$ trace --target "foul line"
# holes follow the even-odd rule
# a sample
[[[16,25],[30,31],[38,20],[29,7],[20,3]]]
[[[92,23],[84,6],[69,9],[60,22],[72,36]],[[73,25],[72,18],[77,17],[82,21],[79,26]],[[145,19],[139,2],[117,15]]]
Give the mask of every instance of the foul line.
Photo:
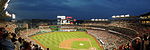
[[[96,42],[97,42],[98,46],[104,50],[104,47],[100,45],[100,43],[98,41],[93,35],[87,33],[89,32],[86,31],[87,34],[93,37]]]

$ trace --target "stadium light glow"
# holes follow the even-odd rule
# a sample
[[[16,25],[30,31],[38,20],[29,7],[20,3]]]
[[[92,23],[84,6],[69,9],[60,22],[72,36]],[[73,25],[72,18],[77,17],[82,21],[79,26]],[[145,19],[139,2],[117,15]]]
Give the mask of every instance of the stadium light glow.
[[[131,15],[128,14],[126,15],[125,16],[125,17],[129,17]]]
[[[14,14],[12,14],[12,19],[15,19],[16,17],[16,15]]]
[[[4,9],[5,11],[8,6],[8,3],[6,3],[4,7]]]
[[[117,15],[116,18],[117,18],[121,16]]]
[[[95,19],[95,21],[98,21],[98,19]]]
[[[150,16],[147,17],[150,18]]]
[[[122,17],[126,17],[123,15],[119,16]]]
[[[116,16],[112,16],[112,18],[116,18]]]
[[[112,18],[118,18],[123,17],[121,18],[126,17],[130,17],[130,15],[128,14],[126,15],[120,15],[112,16]]]
[[[98,20],[101,21],[101,19]]]
[[[6,4],[7,3],[11,2],[9,1],[11,0],[7,0]]]
[[[11,0],[7,0],[7,1],[4,6],[4,10],[6,10],[8,6],[8,4],[10,1]]]
[[[91,21],[94,21],[94,19],[91,19]]]
[[[6,16],[12,17],[10,16],[12,15],[8,13],[8,11],[5,12]]]
[[[105,21],[105,19],[102,19],[102,21]]]

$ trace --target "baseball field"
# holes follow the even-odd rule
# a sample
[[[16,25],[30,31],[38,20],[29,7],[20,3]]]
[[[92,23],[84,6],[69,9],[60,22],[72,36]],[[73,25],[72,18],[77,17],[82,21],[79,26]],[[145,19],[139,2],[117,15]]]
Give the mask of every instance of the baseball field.
[[[75,32],[55,32],[45,33],[36,35],[29,37],[32,39],[37,43],[41,45],[41,46],[45,48],[49,48],[51,50],[103,50],[103,49],[94,38],[95,37],[93,37],[85,32],[81,32],[77,31]]]

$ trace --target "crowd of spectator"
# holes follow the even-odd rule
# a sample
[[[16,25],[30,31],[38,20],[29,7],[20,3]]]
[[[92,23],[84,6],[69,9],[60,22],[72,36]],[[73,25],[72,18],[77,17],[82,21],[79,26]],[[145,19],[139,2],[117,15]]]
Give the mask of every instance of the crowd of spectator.
[[[150,49],[149,45],[150,47],[150,36],[147,32],[146,34],[138,36],[135,38],[129,43],[131,45],[123,45],[119,47],[120,50],[124,49],[135,50],[149,50]],[[128,48],[125,48],[125,46],[128,46]]]
[[[148,27],[145,25],[138,23],[137,23],[130,21],[120,21],[116,22],[117,21],[110,23],[109,26],[112,26],[124,28],[131,29],[135,31],[140,35],[142,35],[146,33],[149,33],[150,31],[149,32],[150,28],[150,27]]]
[[[127,37],[132,37],[131,40],[130,40],[126,38],[125,39],[129,42],[123,42],[122,44],[118,43],[115,44],[114,42],[113,44],[117,45],[112,48],[116,48],[115,47],[119,50],[149,50],[150,49],[149,45],[150,47],[150,39],[149,41],[150,37],[149,39],[150,34],[149,36],[150,28],[150,27],[146,27],[145,25],[142,25],[138,23],[129,22],[128,20],[128,22],[124,21],[119,21],[117,22],[113,22],[107,25],[97,25],[99,24],[95,25],[91,25],[90,27],[96,26],[97,27],[104,28],[110,30],[116,31],[117,32],[121,32],[119,33],[129,36]],[[97,30],[96,30],[91,31],[90,29],[91,35],[92,35],[96,37],[97,37],[97,39],[105,43],[106,43],[110,44],[109,43],[108,41],[106,42],[106,40],[112,39],[113,40],[113,38],[116,39],[118,38],[110,37],[112,38],[108,38],[111,34],[106,33],[102,32],[99,31],[98,33]],[[115,37],[122,37],[124,38],[119,38],[121,39],[125,38],[123,36],[118,36],[118,35]],[[113,46],[111,45],[103,45],[106,46]],[[102,34],[104,34],[109,34],[106,36]],[[111,48],[108,47],[105,48],[113,49],[110,47]],[[111,41],[112,44],[113,41],[109,40]],[[119,44],[121,45],[118,45]]]
[[[110,49],[111,50],[116,48],[116,49],[123,44],[129,42],[128,40],[121,37],[122,36],[117,36],[112,34],[107,31],[93,30],[87,30],[87,32],[95,37],[101,42],[105,49]]]
[[[138,33],[135,37],[137,38],[133,39],[129,44],[131,45],[123,45],[119,48],[125,49],[127,49],[123,46],[127,46],[129,50],[150,50],[150,46],[149,48],[150,44],[150,27],[139,23],[135,23],[131,22],[127,21],[129,22],[122,21],[120,22],[118,22],[117,25],[115,25],[111,24],[114,26],[119,26],[123,28],[129,28],[134,30],[138,32]],[[116,23],[115,22],[115,24],[116,24]],[[120,49],[120,50],[121,50],[122,49]]]
[[[87,27],[95,28],[99,28],[104,29],[108,31],[111,31],[109,30],[117,32],[123,35],[134,38],[134,36],[135,38],[138,33],[135,31],[136,30],[125,28],[112,26],[89,26]]]
[[[108,28],[107,26],[107,29],[115,31],[123,34],[129,36],[133,38],[136,37],[137,33],[138,34],[135,30],[126,28],[118,27],[113,26],[109,26]]]
[[[23,37],[23,35],[20,35],[14,32],[15,29],[13,28],[16,28],[11,25],[11,28],[9,24],[9,27],[6,23],[5,25],[1,24],[0,25],[1,25],[0,30],[0,50],[42,50],[43,48],[39,45],[35,43],[33,42],[35,41],[28,40],[27,37]],[[21,31],[23,32],[19,32],[24,34],[26,33],[23,33],[27,31]],[[33,30],[29,32],[35,32]]]
[[[116,24],[115,22],[116,25],[111,24],[114,26],[118,26],[123,28],[127,28],[135,30],[138,34],[134,37],[137,37],[135,38],[129,43],[127,43],[119,47],[119,50],[150,50],[150,46],[149,48],[150,44],[150,39],[149,41],[150,37],[150,33],[149,35],[150,31],[149,32],[150,28],[149,30],[150,27],[146,26],[147,25],[143,25],[139,23],[127,22],[123,21],[125,22],[121,21],[123,22],[119,22]],[[123,31],[122,30],[122,32],[123,32]],[[131,32],[131,34],[132,34],[132,33]]]
[[[125,21],[116,21],[111,23],[107,26],[113,26],[126,28],[129,26],[129,23]]]

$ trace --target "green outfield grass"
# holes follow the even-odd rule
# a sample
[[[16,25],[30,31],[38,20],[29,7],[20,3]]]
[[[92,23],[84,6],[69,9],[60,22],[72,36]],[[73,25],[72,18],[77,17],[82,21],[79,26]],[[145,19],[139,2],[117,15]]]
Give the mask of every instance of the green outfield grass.
[[[40,35],[36,35],[29,38],[33,39],[37,41],[41,44],[47,48],[50,48],[52,50],[71,50],[69,49],[59,48],[60,43],[64,41],[69,39],[80,38],[88,38],[90,41],[91,42],[87,41],[73,41],[71,45],[71,48],[78,49],[87,49],[91,47],[95,47],[97,50],[101,50],[104,49],[99,47],[97,42],[95,41],[93,37],[87,34],[85,33],[87,32],[51,32],[49,33],[45,33]]]

